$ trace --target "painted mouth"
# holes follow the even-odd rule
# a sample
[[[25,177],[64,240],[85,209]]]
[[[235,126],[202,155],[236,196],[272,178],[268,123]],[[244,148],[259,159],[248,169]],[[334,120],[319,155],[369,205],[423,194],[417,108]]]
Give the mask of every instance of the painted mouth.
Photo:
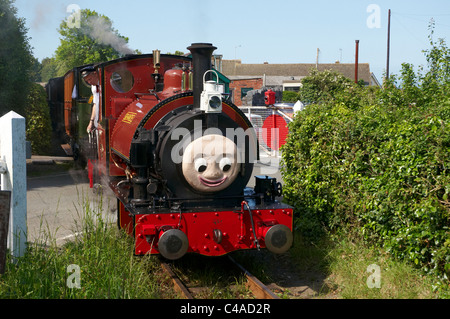
[[[202,184],[209,187],[216,187],[222,184],[226,181],[227,177],[227,176],[224,177],[220,179],[216,180],[209,180],[204,178],[200,176],[199,175],[199,179]]]

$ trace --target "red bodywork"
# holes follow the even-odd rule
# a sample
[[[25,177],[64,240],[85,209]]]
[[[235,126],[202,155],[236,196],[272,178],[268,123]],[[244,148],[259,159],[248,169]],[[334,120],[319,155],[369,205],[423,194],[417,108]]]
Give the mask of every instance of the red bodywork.
[[[124,170],[114,157],[110,147],[116,148],[118,152],[126,154],[130,148],[131,139],[134,134],[140,119],[162,100],[181,92],[181,81],[175,80],[181,77],[182,69],[173,70],[175,65],[189,64],[189,59],[183,57],[169,56],[162,56],[158,73],[164,75],[168,71],[165,77],[165,90],[154,95],[149,92],[155,88],[155,82],[152,76],[155,72],[152,55],[142,55],[127,59],[123,59],[104,64],[98,71],[102,80],[101,93],[101,113],[98,130],[99,138],[98,152],[99,156],[98,168],[100,173],[107,176],[125,176]],[[127,70],[133,75],[133,86],[128,92],[120,92],[114,88],[111,80],[115,73],[122,73]]]
[[[129,233],[133,233],[133,226],[135,222],[135,255],[158,254],[158,237],[168,228],[180,229],[187,234],[189,242],[189,252],[210,256],[220,256],[236,250],[257,248],[250,218],[253,217],[253,224],[255,228],[255,233],[261,248],[265,248],[264,237],[270,227],[276,224],[282,224],[288,226],[292,232],[293,212],[292,208],[252,209],[252,215],[247,209],[220,211],[175,213],[155,214],[135,215],[135,220],[126,214],[125,207],[121,205],[120,223],[122,228],[128,229]],[[220,230],[223,235],[220,244],[215,237],[215,230]]]

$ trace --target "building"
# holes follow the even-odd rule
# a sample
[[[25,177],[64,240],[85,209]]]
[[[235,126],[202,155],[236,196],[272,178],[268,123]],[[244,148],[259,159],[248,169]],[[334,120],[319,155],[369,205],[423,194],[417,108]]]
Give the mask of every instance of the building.
[[[270,64],[266,62],[262,64],[242,64],[240,60],[220,60],[220,72],[230,80],[229,87],[233,101],[237,106],[248,105],[244,99],[250,91],[256,90],[271,89],[276,92],[289,91],[298,91],[301,85],[301,79],[309,75],[311,69],[316,67],[319,71],[332,70],[339,72],[354,81],[355,76],[355,65],[351,63],[346,63],[310,64],[306,63],[298,64]],[[380,85],[372,72],[370,72],[370,68],[368,63],[358,63],[358,80],[363,80],[366,85]]]

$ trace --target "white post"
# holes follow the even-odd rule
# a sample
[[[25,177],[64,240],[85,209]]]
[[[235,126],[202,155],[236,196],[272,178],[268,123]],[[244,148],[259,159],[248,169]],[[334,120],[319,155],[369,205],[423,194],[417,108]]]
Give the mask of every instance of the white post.
[[[1,176],[1,189],[11,191],[11,210],[8,240],[8,246],[14,257],[22,257],[26,250],[27,234],[27,206],[26,163],[25,118],[12,111],[0,118],[0,158],[6,165],[6,170]]]
[[[276,149],[279,145],[279,139],[278,132],[278,128],[276,128],[276,116],[275,118],[276,113],[276,109],[272,106],[272,114],[274,123],[273,126],[271,134],[272,141],[272,145],[270,146],[275,146]],[[273,156],[277,156],[278,154],[278,150],[274,149],[272,149],[271,155]]]

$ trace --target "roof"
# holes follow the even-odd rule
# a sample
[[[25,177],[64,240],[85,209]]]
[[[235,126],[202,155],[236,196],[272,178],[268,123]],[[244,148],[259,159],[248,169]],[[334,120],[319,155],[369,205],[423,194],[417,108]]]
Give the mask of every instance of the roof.
[[[222,73],[231,79],[237,76],[262,76],[265,74],[266,76],[301,77],[308,76],[311,69],[316,67],[316,64],[312,63],[286,64],[242,64],[240,60],[222,60]],[[319,63],[317,66],[318,71],[331,70],[339,72],[349,79],[354,80],[355,72],[355,65],[351,63]],[[358,63],[358,79],[362,79],[367,83],[372,83],[369,63]]]

